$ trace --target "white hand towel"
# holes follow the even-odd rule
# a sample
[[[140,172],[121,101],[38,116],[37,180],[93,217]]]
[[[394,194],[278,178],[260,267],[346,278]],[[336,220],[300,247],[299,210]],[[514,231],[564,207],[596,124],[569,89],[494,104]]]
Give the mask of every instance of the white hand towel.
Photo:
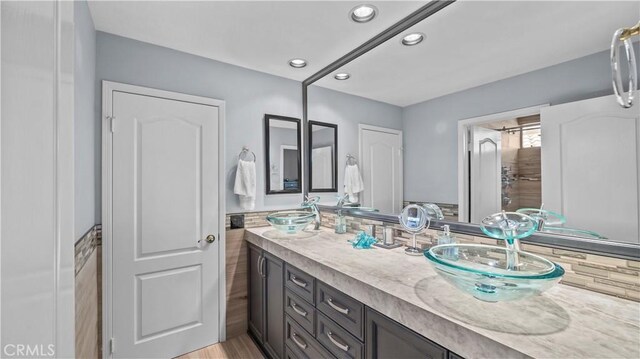
[[[364,191],[364,185],[359,169],[357,165],[347,165],[345,169],[344,186],[345,193],[349,194],[349,201],[353,203],[358,203],[358,193]]]
[[[255,162],[239,160],[238,162],[234,188],[234,193],[239,195],[240,204],[243,209],[248,210],[253,210],[255,207],[256,183],[256,169]]]

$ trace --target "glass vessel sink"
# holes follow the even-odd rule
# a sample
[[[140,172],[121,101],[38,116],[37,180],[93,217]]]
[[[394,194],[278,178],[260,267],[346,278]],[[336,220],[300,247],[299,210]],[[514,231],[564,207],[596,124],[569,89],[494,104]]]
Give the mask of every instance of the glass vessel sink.
[[[430,263],[445,280],[459,289],[481,300],[490,302],[518,300],[541,293],[559,282],[565,271],[562,267],[542,257],[529,253],[496,246],[468,244],[446,244],[433,247],[423,253]],[[515,258],[515,267],[509,260]]]
[[[481,230],[489,237],[497,239],[506,240],[512,246],[515,240],[527,237],[537,230],[537,224],[534,219],[524,214],[513,212],[501,212],[485,217],[481,222]]]
[[[540,230],[545,226],[549,225],[553,226],[557,226],[562,225],[566,223],[566,219],[563,215],[550,211],[542,209],[530,208],[521,208],[515,212],[527,215],[532,218],[538,222],[538,230]]]
[[[345,207],[347,206],[343,207],[347,210],[352,211],[372,212],[379,212],[379,210],[375,208],[371,207],[363,207],[359,206],[353,207],[354,206]]]
[[[543,229],[539,232],[544,233],[558,234],[562,235],[575,236],[592,239],[607,239],[607,238],[595,232],[587,230],[578,229],[562,227],[548,227],[548,226]]]
[[[282,211],[269,214],[266,218],[270,225],[283,232],[289,234],[294,234],[305,229],[307,225],[313,221],[315,217],[314,213],[306,211]]]

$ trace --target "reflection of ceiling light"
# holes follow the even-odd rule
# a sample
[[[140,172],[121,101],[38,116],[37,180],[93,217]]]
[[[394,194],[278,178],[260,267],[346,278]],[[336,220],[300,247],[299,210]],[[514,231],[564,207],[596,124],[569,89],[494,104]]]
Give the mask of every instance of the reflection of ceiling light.
[[[334,77],[337,80],[346,80],[350,78],[350,75],[347,73],[337,73],[339,74],[335,74]]]
[[[421,33],[412,33],[403,37],[402,42],[403,45],[407,46],[411,46],[416,45],[423,41],[424,37],[425,36]]]
[[[295,68],[302,68],[306,66],[307,64],[306,60],[298,58],[296,58],[289,61],[289,65]]]
[[[350,14],[350,18],[354,21],[358,23],[365,23],[370,21],[374,19],[377,14],[377,10],[374,6],[366,4],[362,4],[357,6],[351,10]]]

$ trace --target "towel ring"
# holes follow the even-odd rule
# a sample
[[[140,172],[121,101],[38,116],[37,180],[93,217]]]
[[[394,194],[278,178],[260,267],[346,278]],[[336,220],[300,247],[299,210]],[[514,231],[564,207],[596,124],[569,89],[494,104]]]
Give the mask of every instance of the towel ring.
[[[623,28],[619,29],[614,33],[611,46],[610,55],[612,74],[612,81],[614,93],[617,101],[623,108],[629,108],[633,105],[634,93],[637,88],[637,71],[635,54],[630,36],[636,34],[632,31],[639,25],[631,29]],[[620,58],[620,46],[624,44],[627,60],[627,64],[629,72],[628,78],[629,90],[627,94],[625,94],[622,80]]]
[[[250,151],[248,147],[243,147],[243,148],[238,156],[240,160],[247,161],[245,157],[249,154],[253,155],[253,160],[250,162],[255,162],[257,158],[254,152]],[[244,159],[243,157],[244,154]]]
[[[357,159],[353,156],[351,154],[347,154],[347,165],[356,165],[357,163]]]

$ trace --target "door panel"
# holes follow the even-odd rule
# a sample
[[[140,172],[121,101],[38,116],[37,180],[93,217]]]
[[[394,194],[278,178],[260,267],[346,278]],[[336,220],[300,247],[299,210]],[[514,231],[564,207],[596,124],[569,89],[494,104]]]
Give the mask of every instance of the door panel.
[[[471,151],[470,158],[471,164],[470,191],[471,203],[470,201],[471,219],[471,223],[479,223],[484,217],[501,211],[501,133],[498,131],[475,126],[471,128]]]
[[[170,331],[180,330],[190,326],[203,324],[202,311],[202,273],[201,266],[197,265],[184,268],[137,275],[136,291],[138,298],[136,312],[139,316],[137,322],[137,341],[144,340],[159,336]],[[166,308],[172,308],[172,311],[165,311]]]
[[[402,186],[402,136],[394,130],[394,132],[388,132],[366,129],[361,129],[361,151],[362,173],[364,184],[364,190],[360,195],[360,200],[363,205],[376,208],[382,213],[399,213],[403,205]]]
[[[612,240],[626,242],[637,243],[640,236],[639,226],[640,220],[640,182],[638,177],[640,166],[640,116],[637,110],[620,108],[612,95],[604,97],[544,108],[541,112],[542,144],[542,199],[546,209],[562,213],[567,219],[566,227],[586,229],[592,230]]]
[[[137,193],[140,205],[137,225],[140,229],[140,254],[144,256],[156,253],[189,249],[194,250],[201,233],[200,217],[202,208],[200,201],[202,197],[200,182],[201,145],[202,126],[181,119],[163,118],[137,119],[137,158],[140,165],[138,169]],[[176,188],[182,189],[176,192]]]
[[[312,187],[315,189],[331,188],[333,184],[333,150],[331,146],[325,146],[327,147],[314,148],[312,149],[311,162],[313,176],[312,179]]]
[[[115,118],[112,155],[113,161],[113,236],[113,336],[116,343],[114,357],[173,357],[218,342],[219,338],[219,314],[218,261],[219,243],[197,242],[210,234],[218,235],[218,107],[115,91],[112,96],[112,113]]]

